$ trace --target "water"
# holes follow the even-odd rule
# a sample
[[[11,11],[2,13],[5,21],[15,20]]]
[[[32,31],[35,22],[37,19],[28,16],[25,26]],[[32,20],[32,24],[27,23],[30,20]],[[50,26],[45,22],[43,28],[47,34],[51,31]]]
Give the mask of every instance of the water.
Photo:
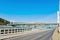
[[[56,27],[54,26],[41,26],[37,27],[37,29],[54,29]]]

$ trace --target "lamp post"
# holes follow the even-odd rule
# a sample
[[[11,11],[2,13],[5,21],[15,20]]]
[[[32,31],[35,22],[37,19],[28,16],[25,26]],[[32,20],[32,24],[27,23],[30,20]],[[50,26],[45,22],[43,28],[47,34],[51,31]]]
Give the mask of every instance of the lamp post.
[[[57,14],[57,18],[58,28],[59,33],[60,31],[60,14],[58,10]]]

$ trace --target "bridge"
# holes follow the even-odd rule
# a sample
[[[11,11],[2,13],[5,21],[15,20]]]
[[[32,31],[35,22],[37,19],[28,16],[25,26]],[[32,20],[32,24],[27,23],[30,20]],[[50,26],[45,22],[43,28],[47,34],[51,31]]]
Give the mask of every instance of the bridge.
[[[41,29],[30,31],[25,33],[25,34],[23,33],[21,34],[21,33],[17,33],[17,32],[19,32],[20,29],[19,28],[15,29],[16,26],[25,27],[27,28],[28,27],[28,28],[35,28],[40,26],[56,26],[56,27],[60,27],[60,23],[59,22],[60,22],[60,16],[59,15],[60,15],[60,13],[59,12],[57,12],[58,17],[57,17],[58,19],[57,19],[57,23],[20,23],[20,22],[13,22],[13,23],[9,24],[14,27],[13,30],[18,30],[16,32],[13,32],[18,34],[13,35],[10,34],[9,35],[6,35],[6,37],[5,38],[3,38],[4,40],[52,40],[52,35],[53,35],[55,29],[47,29],[47,30],[42,30],[42,32],[39,31]],[[60,30],[58,30],[60,32]],[[9,36],[7,37],[7,36]],[[26,30],[26,29],[25,30]],[[11,31],[12,32],[12,31]],[[22,35],[23,34],[23,35]],[[10,35],[11,35],[11,36]],[[1,39],[2,39],[2,38]]]
[[[56,27],[60,27],[60,13],[59,12],[57,12],[58,17],[57,17],[57,23],[21,23],[21,22],[14,22],[9,24],[10,26],[13,26],[9,28],[6,28],[4,27],[4,28],[0,28],[1,31],[0,36],[2,36],[0,37],[1,40],[52,40],[52,35],[53,35],[55,28],[54,29],[44,29],[44,30],[40,29],[39,28],[37,29],[37,27],[41,27],[41,26],[56,26]],[[28,32],[25,32],[26,30],[28,30]],[[60,29],[58,30],[60,32]],[[23,27],[22,29],[21,27]],[[35,29],[37,29],[36,31]],[[24,32],[23,30],[25,30]],[[33,28],[33,31],[32,31]],[[21,33],[22,32],[22,34]],[[20,27],[20,28],[19,28]],[[22,31],[21,31],[22,30]],[[42,30],[42,31],[41,30]],[[5,36],[4,36],[5,35]]]
[[[55,26],[55,27],[60,27],[60,13],[59,12],[57,12],[57,23],[21,23],[21,22],[14,22],[7,25],[10,25],[13,26],[11,28],[2,28],[1,31],[5,31],[0,33],[0,36],[2,34],[3,36],[0,37],[1,40],[52,40],[52,36],[55,30],[55,28],[54,29],[39,29],[39,27],[43,26],[46,27],[46,26]],[[60,29],[58,30],[60,32]],[[25,31],[28,30],[28,32]],[[21,27],[23,27],[22,29]],[[23,30],[25,30],[24,32]],[[21,32],[23,33],[21,34]],[[38,30],[37,27],[38,27]],[[16,27],[18,27],[16,28]],[[20,28],[19,27],[20,27]],[[49,27],[50,28],[50,27]],[[36,30],[35,29],[36,29]],[[22,30],[22,31],[21,30]],[[33,31],[32,31],[33,30]],[[4,36],[5,35],[5,36]]]

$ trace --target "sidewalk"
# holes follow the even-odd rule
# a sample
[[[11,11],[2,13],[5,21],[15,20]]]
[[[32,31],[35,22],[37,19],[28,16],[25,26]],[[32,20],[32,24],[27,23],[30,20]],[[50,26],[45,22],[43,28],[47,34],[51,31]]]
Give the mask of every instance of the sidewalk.
[[[58,36],[59,40],[60,40],[60,33],[58,33],[59,35]]]
[[[58,35],[58,27],[57,27],[54,32],[52,38],[52,40],[59,40]]]
[[[60,40],[60,32],[57,34],[59,34],[58,37],[59,35],[59,40]],[[60,30],[60,27],[59,28]]]

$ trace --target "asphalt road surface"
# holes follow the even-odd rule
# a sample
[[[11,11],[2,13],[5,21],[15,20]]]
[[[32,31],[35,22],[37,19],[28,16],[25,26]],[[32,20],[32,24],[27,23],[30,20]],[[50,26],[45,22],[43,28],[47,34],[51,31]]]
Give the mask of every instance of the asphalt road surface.
[[[21,35],[14,37],[6,39],[3,40],[52,40],[52,37],[54,30],[47,30],[49,31],[40,32],[34,33],[36,32],[24,35]]]

